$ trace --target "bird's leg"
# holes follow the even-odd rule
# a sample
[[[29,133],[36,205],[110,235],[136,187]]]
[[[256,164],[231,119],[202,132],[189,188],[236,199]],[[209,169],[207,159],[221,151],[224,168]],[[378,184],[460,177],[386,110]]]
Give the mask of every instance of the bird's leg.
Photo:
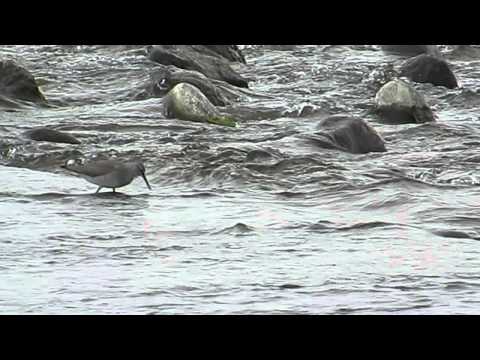
[[[97,194],[101,191],[102,187],[101,186],[97,189],[96,194]]]

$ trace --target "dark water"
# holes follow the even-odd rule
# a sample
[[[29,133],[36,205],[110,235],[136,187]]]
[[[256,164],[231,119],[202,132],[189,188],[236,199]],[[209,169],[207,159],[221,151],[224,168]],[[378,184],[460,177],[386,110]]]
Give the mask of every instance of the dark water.
[[[245,49],[248,66],[238,66],[239,73],[257,78],[249,94],[228,109],[240,117],[240,128],[234,129],[163,119],[160,99],[137,97],[155,66],[145,58],[143,46],[0,46],[0,56],[18,60],[36,76],[44,93],[56,109],[27,108],[14,112],[0,111],[0,169],[2,177],[0,199],[0,313],[76,314],[80,313],[187,314],[405,314],[475,314],[480,307],[479,149],[480,61],[470,57],[450,60],[463,86],[456,90],[417,84],[440,119],[436,125],[380,125],[368,113],[374,101],[376,71],[392,59],[371,45],[338,47],[300,46],[295,52],[267,51],[254,47]],[[301,135],[310,133],[321,116],[346,112],[369,120],[387,141],[388,153],[355,155],[320,149],[304,142]],[[77,157],[142,158],[153,189],[150,193],[140,178],[116,196],[106,193],[93,196],[96,187],[59,169],[65,160]],[[55,125],[57,129],[73,132],[83,145],[65,145],[29,142],[19,136],[24,130],[41,125]]]

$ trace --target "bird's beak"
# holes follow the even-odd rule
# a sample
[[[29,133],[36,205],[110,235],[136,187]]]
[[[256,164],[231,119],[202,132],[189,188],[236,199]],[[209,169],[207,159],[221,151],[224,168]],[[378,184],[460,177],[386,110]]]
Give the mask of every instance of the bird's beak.
[[[152,189],[148,181],[144,172],[142,172],[141,175],[143,178],[149,190],[153,190]]]

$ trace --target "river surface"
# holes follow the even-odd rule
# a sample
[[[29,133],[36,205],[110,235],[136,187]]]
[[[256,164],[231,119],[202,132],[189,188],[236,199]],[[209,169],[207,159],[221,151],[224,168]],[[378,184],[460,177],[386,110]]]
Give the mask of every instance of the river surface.
[[[227,109],[241,118],[236,129],[164,119],[159,98],[143,99],[137,95],[156,65],[146,59],[144,46],[0,46],[0,58],[13,58],[32,71],[53,108],[26,108],[16,111],[0,111],[0,314],[472,314],[480,311],[480,125],[480,61],[473,58],[452,59],[452,66],[463,86],[455,90],[416,83],[439,118],[435,125],[381,125],[370,113],[376,90],[374,76],[383,65],[398,59],[387,56],[374,45],[336,46],[300,46],[294,51],[274,51],[246,45],[247,65],[234,65],[242,75],[254,78],[248,94]],[[365,118],[386,140],[388,153],[355,155],[319,148],[304,142],[301,135],[311,133],[322,116],[344,112]],[[106,192],[95,196],[96,186],[59,168],[68,158],[142,158],[153,190],[149,191],[140,177],[116,195]],[[48,125],[76,135],[82,145],[56,144],[28,141],[20,135],[29,128]]]

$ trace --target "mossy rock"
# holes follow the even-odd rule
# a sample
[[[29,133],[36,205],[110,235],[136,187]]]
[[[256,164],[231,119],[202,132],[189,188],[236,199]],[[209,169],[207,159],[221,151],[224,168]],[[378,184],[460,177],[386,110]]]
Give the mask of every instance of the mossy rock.
[[[236,127],[237,125],[236,121],[230,116],[222,114],[208,99],[197,87],[187,83],[180,83],[173,88],[166,96],[164,99],[165,113],[167,117],[176,118],[187,121],[206,123],[230,127]]]

